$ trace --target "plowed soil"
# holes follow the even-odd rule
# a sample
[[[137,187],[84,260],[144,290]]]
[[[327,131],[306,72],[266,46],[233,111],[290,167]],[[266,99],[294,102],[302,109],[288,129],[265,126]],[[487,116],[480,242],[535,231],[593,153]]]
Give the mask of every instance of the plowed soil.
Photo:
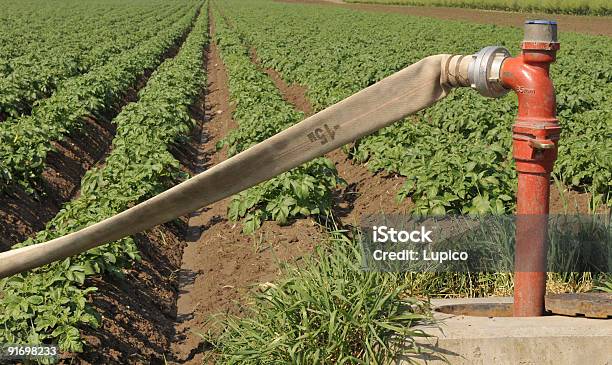
[[[88,284],[97,287],[98,291],[91,296],[90,302],[94,308],[102,317],[101,326],[96,329],[85,327],[81,328],[81,332],[87,343],[84,353],[77,354],[75,358],[65,363],[95,364],[164,364],[171,341],[174,336],[174,323],[176,319],[176,300],[178,296],[178,272],[180,268],[182,251],[187,224],[187,219],[183,218],[172,223],[159,226],[135,236],[142,259],[130,268],[122,270],[123,277],[106,276],[89,280]]]
[[[36,232],[42,230],[47,222],[56,215],[64,202],[68,201],[74,197],[79,189],[81,180],[85,172],[104,159],[114,135],[115,126],[106,118],[87,118],[81,131],[74,133],[59,142],[52,142],[56,150],[47,156],[47,163],[36,195],[27,193],[23,188],[16,184],[9,187],[6,192],[0,193],[0,247],[0,251],[6,251],[13,245],[24,240]]]
[[[98,291],[91,295],[89,302],[101,316],[101,326],[96,329],[84,326],[80,329],[87,344],[83,353],[72,355],[66,354],[66,363],[93,364],[166,364],[172,340],[175,336],[174,328],[177,310],[176,304],[179,293],[179,273],[181,268],[182,252],[186,244],[186,235],[188,231],[188,217],[182,217],[174,221],[153,228],[134,236],[142,259],[122,271],[122,278],[110,275],[88,279],[87,285],[97,287]],[[197,161],[199,142],[205,117],[203,95],[190,109],[191,115],[197,122],[188,143],[170,146],[170,151],[181,164],[181,169],[190,174],[196,174],[194,161]],[[179,42],[165,53],[164,58],[175,57],[187,34],[186,32]]]
[[[345,3],[339,0],[276,0],[281,2],[294,3],[303,3],[333,6],[351,9],[375,12],[396,13],[415,16],[436,18],[505,26],[522,27],[525,20],[530,19],[553,19],[557,21],[561,32],[578,32],[599,35],[612,36],[612,17],[579,16],[559,14],[525,13],[490,10],[460,8],[408,6],[368,4]]]

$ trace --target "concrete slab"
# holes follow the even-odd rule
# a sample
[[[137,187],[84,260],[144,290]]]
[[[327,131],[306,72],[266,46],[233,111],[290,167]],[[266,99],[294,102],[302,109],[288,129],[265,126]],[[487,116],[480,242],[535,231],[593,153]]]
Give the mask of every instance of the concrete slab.
[[[440,364],[465,365],[567,365],[612,365],[612,319],[594,319],[559,316],[532,317],[528,318],[500,317],[480,317],[460,315],[453,315],[436,312],[435,319],[440,321],[438,326],[421,326],[417,328],[434,337],[416,339],[418,344],[432,353],[409,358],[419,364],[436,365]],[[432,300],[433,307],[471,303],[511,303],[513,298],[482,298],[464,299]],[[398,359],[397,364],[410,364],[409,359]]]

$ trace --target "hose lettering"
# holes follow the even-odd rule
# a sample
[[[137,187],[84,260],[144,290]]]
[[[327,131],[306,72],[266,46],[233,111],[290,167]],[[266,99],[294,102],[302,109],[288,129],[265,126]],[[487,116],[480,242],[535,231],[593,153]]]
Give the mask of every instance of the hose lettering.
[[[337,125],[332,126],[334,127],[329,127],[328,124],[324,124],[323,128],[317,128],[311,132],[307,134],[308,138],[309,138],[310,142],[314,142],[320,139],[322,146],[330,141],[335,139],[335,131],[340,127]]]

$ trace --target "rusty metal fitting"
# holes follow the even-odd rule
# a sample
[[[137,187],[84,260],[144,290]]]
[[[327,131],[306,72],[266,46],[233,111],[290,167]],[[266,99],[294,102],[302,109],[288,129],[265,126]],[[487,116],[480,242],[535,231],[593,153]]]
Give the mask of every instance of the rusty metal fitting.
[[[557,25],[555,21],[541,20],[530,20],[525,22],[525,35],[522,45],[523,50],[521,56],[505,59],[501,68],[501,82],[505,87],[513,90],[518,94],[519,108],[516,121],[513,127],[513,152],[518,172],[533,173],[551,173],[557,154],[557,144],[561,131],[556,115],[556,108],[554,88],[549,75],[549,65],[556,60],[556,50],[560,48],[557,39]]]
[[[524,38],[521,47],[524,50],[559,50],[559,45],[557,35],[557,24],[555,21],[547,20],[526,20],[524,26]]]
[[[515,160],[517,171],[521,173],[533,173],[542,174],[552,172],[553,166],[557,156],[557,145],[560,135],[561,129],[558,125],[554,122],[544,124],[534,125],[528,122],[517,121],[513,127],[513,156]]]

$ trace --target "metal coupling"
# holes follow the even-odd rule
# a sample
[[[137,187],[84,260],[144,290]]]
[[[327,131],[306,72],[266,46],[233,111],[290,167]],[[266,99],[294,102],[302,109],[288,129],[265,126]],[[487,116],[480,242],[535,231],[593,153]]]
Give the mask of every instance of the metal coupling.
[[[497,98],[503,96],[511,90],[505,88],[501,82],[500,72],[503,63],[506,58],[510,57],[510,53],[506,48],[499,46],[489,46],[482,49],[476,54],[471,56],[473,59],[468,68],[468,77],[470,82],[470,86],[478,91],[482,95],[488,97]]]

